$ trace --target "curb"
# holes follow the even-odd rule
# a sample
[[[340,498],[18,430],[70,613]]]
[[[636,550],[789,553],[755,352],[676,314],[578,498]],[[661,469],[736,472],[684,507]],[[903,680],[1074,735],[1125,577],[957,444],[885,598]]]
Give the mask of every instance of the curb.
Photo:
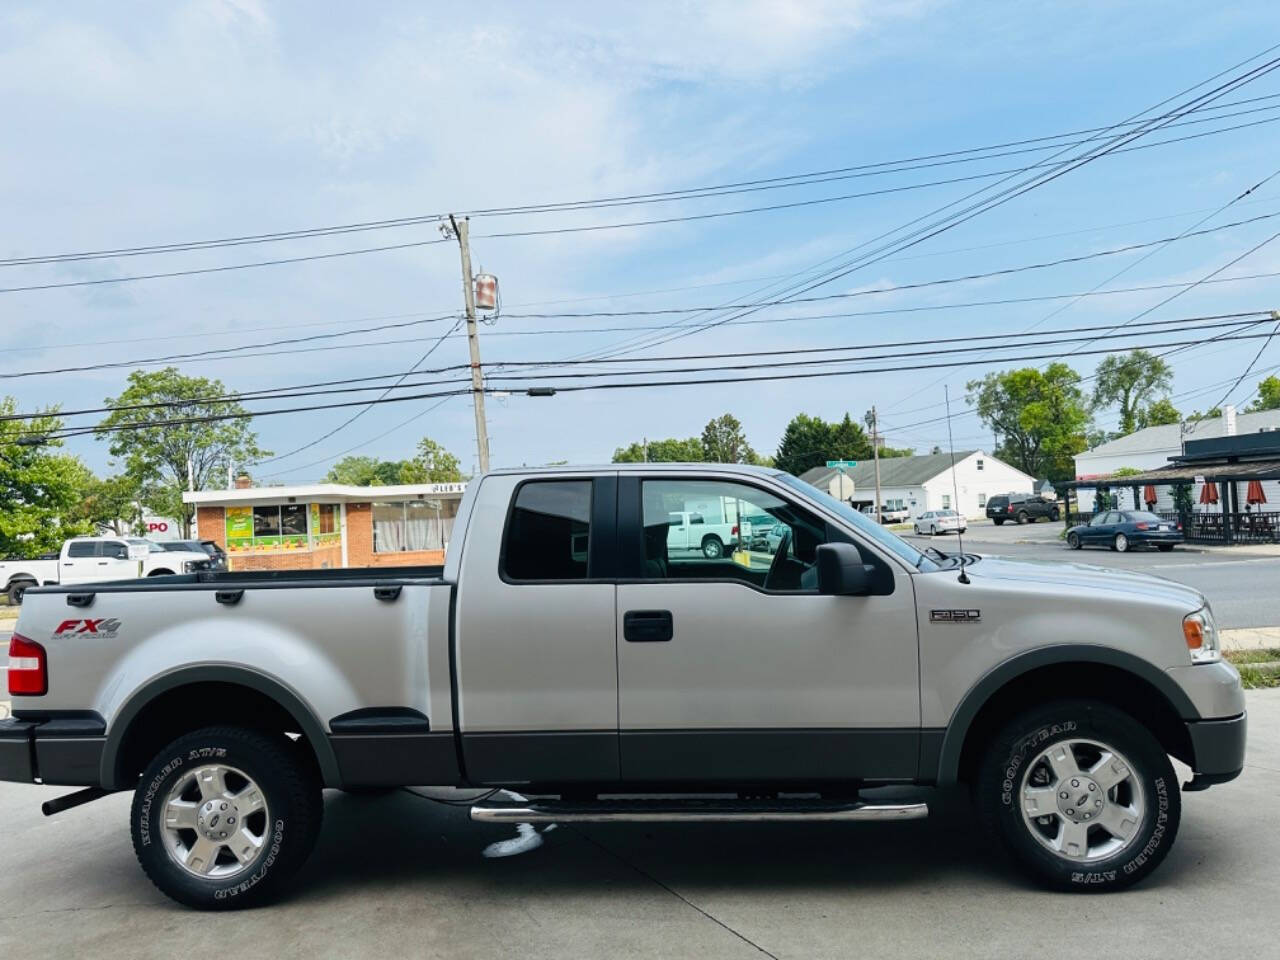
[[[1220,630],[1220,637],[1222,649],[1226,651],[1280,648],[1280,627],[1260,627],[1256,628],[1237,628]]]

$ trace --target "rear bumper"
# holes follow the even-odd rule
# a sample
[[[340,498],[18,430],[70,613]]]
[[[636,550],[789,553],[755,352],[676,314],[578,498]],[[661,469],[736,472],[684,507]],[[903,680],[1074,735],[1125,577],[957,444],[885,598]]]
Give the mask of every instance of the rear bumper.
[[[1247,713],[1235,717],[1219,720],[1187,721],[1186,726],[1191,740],[1194,756],[1195,783],[1201,787],[1234,779],[1243,771],[1247,728]]]
[[[106,741],[103,722],[96,716],[90,717],[83,716],[43,718],[35,720],[14,718],[0,721],[0,781],[77,786],[99,785],[101,760]]]

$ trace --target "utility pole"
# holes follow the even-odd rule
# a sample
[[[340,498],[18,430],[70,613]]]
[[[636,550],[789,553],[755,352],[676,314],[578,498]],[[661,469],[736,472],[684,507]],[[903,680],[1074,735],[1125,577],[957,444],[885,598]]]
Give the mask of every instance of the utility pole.
[[[479,469],[482,474],[489,471],[489,449],[484,404],[484,394],[475,307],[475,294],[469,247],[469,221],[466,217],[459,223],[451,213],[449,219],[460,248],[462,274],[471,375]]]
[[[879,461],[879,446],[878,423],[875,405],[871,408],[872,428],[872,439],[875,480],[876,523],[883,523],[881,509],[881,485]]]

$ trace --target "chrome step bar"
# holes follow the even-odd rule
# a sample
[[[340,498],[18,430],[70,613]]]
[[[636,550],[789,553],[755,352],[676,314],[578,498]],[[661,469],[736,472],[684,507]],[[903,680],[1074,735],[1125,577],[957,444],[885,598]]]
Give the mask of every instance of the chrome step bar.
[[[471,820],[494,823],[711,822],[816,822],[839,821],[897,821],[923,819],[928,815],[927,803],[890,804],[838,803],[811,801],[759,801],[678,800],[569,802],[550,800],[529,802],[485,802],[471,806]]]

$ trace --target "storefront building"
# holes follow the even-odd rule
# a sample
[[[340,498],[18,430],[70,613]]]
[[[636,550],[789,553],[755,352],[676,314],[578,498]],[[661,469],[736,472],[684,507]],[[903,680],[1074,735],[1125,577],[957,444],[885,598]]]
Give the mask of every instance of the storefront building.
[[[326,569],[348,567],[417,566],[443,563],[465,484],[458,483],[357,487],[339,484],[317,484],[255,488],[242,478],[235,489],[187,492],[183,501],[196,506],[196,537],[217,542],[227,553],[231,570]]]

